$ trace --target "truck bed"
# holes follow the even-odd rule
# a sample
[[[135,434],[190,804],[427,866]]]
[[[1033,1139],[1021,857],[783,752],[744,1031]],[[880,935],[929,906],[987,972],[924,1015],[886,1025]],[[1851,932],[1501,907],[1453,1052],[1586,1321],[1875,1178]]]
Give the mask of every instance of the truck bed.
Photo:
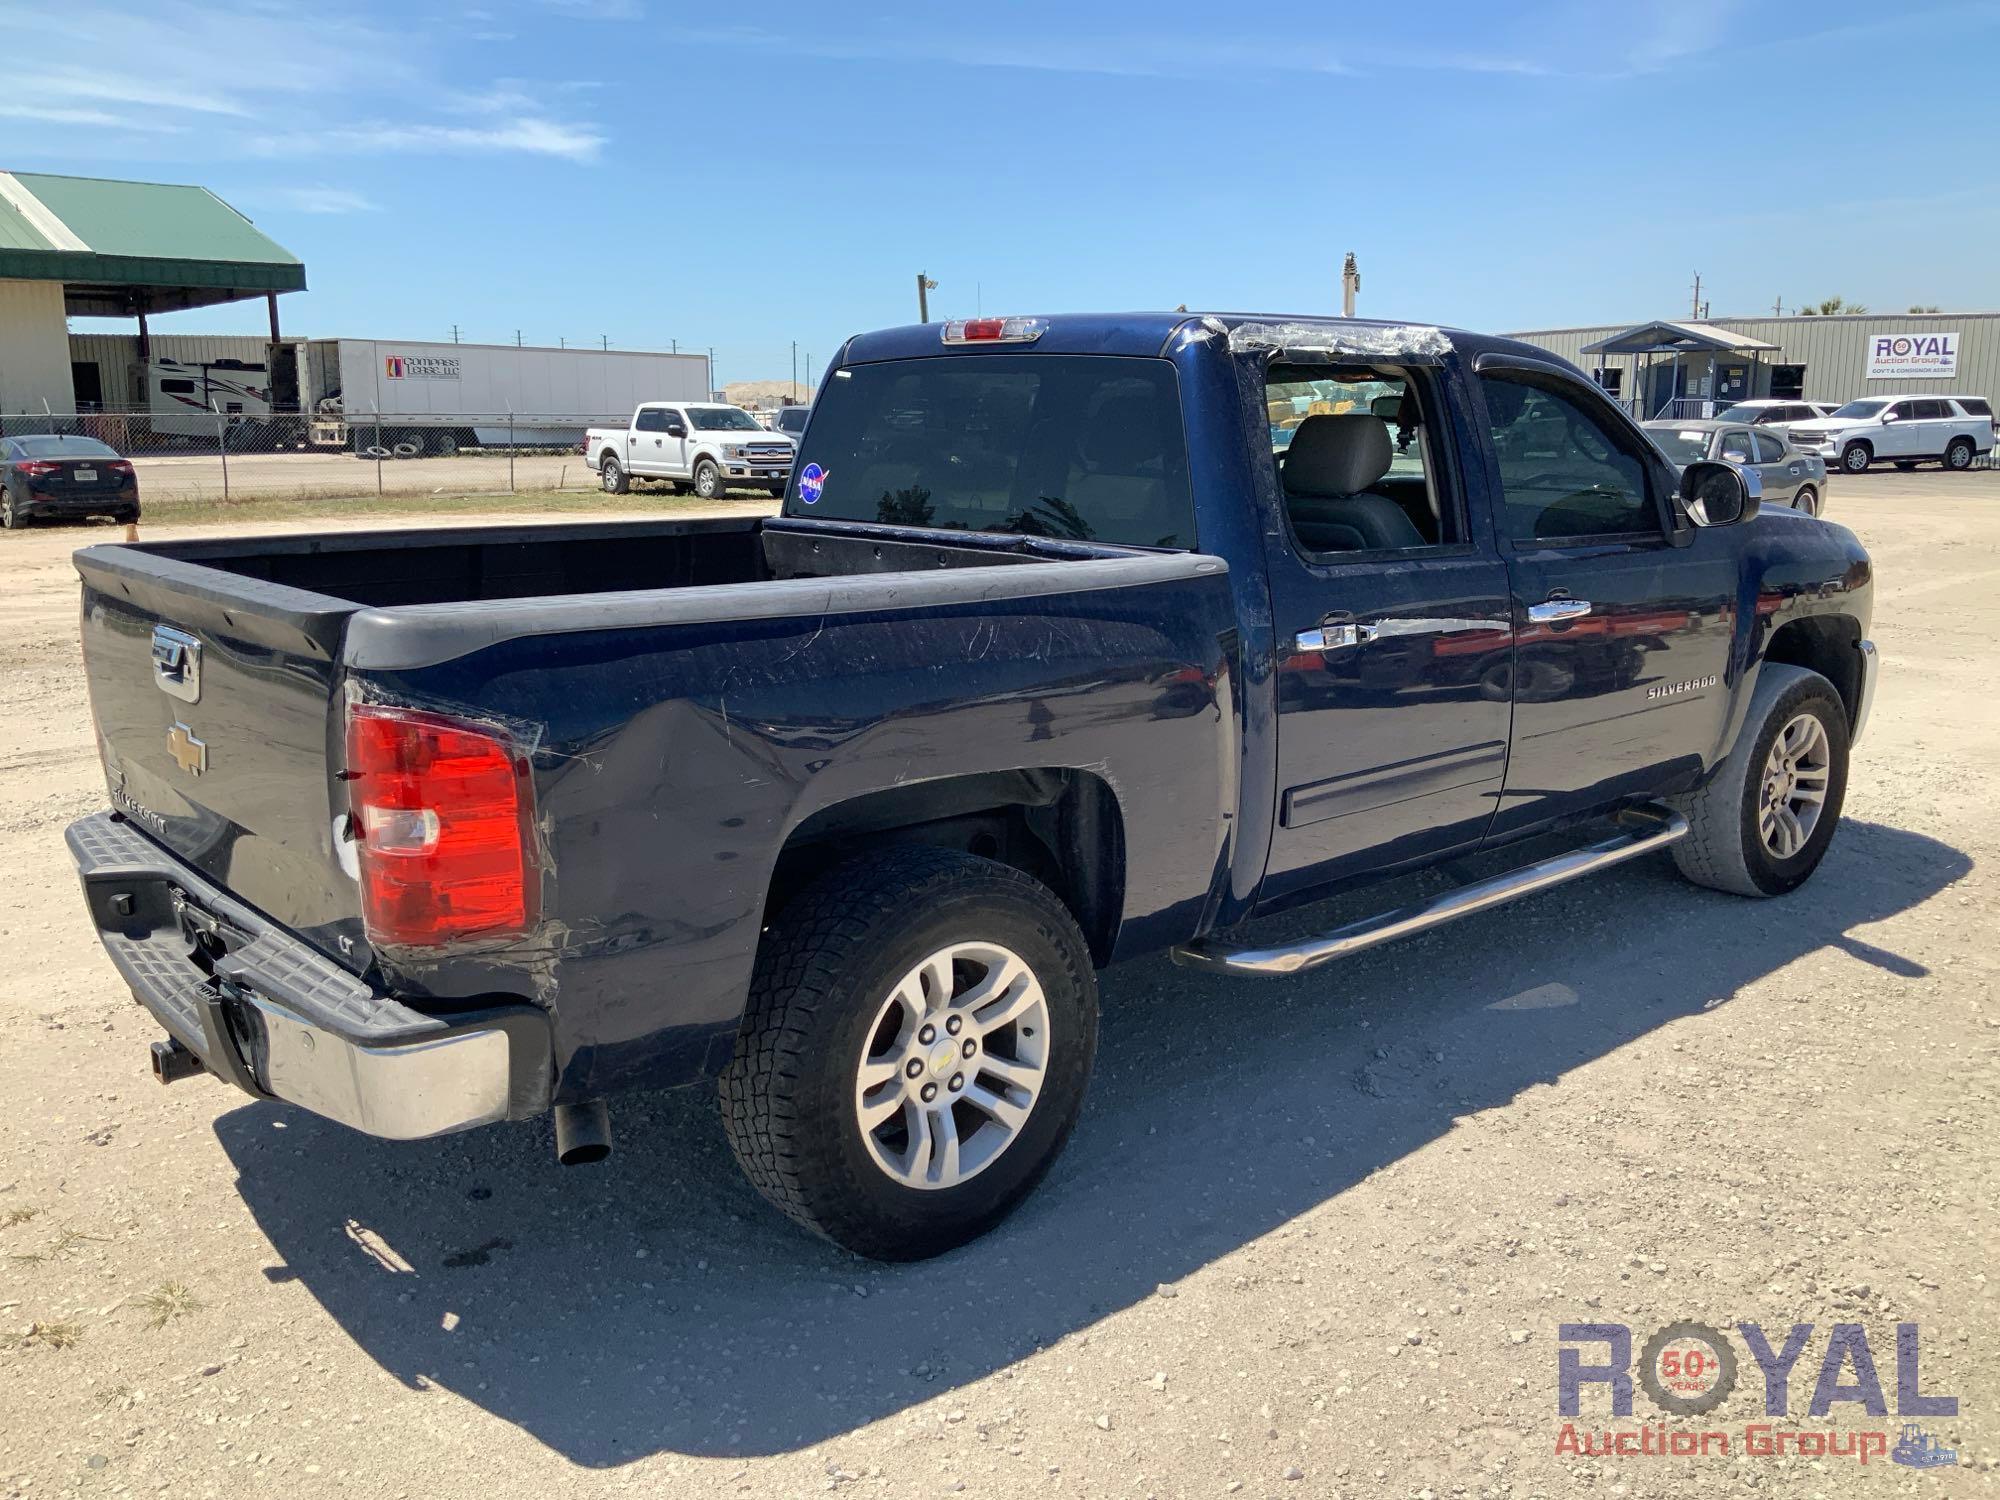
[[[75,556],[84,586],[83,637],[90,694],[114,810],[202,878],[292,931],[339,966],[421,1002],[464,1003],[503,993],[551,1004],[562,990],[584,1032],[593,993],[656,946],[688,946],[703,983],[687,985],[687,1008],[714,1026],[756,932],[756,907],[788,830],[851,779],[880,786],[1013,766],[1101,766],[1165,754],[1202,769],[1203,804],[1127,831],[1136,852],[1202,871],[1216,858],[1234,718],[1213,712],[1231,611],[1225,564],[1213,557],[1024,537],[927,532],[824,522],[733,518],[194,540],[85,548]],[[548,884],[542,929],[502,951],[383,955],[370,949],[360,919],[345,782],[345,706],[357,700],[441,713],[499,727],[531,763]],[[177,696],[159,653],[177,634],[201,646],[199,695]]]

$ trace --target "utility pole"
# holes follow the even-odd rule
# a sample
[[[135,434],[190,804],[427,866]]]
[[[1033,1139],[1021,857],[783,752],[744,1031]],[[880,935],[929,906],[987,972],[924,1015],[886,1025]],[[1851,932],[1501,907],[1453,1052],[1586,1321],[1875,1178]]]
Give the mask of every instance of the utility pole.
[[[710,391],[711,398],[719,397],[721,393],[721,388],[715,377],[715,363],[713,346],[708,347],[708,368]]]
[[[1691,317],[1695,320],[1700,320],[1703,316],[1703,307],[1701,299],[1701,275],[1697,271],[1694,276],[1691,303]]]
[[[791,376],[791,388],[792,399],[796,403],[798,395],[798,346],[796,341],[792,341],[791,348],[792,367]]]
[[[938,282],[929,278],[920,271],[916,278],[921,323],[928,323],[928,306],[927,293],[938,288]]]
[[[608,335],[600,335],[601,350],[608,352],[609,344]]]
[[[1783,317],[1782,297],[1780,297],[1774,301],[1774,317]]]
[[[517,348],[522,347],[523,341],[521,330],[516,329],[516,342]]]
[[[460,330],[458,325],[454,324],[452,327],[452,341],[456,346],[460,341]]]
[[[805,357],[805,388],[810,391],[813,387],[812,374],[812,356],[809,351]]]
[[[1351,251],[1346,254],[1341,276],[1342,294],[1342,314],[1346,319],[1355,317],[1356,300],[1360,287],[1360,278],[1355,254]]]
[[[566,348],[566,338],[563,336],[559,336],[559,348]]]
[[[670,341],[670,352],[678,354],[678,343],[676,338]]]

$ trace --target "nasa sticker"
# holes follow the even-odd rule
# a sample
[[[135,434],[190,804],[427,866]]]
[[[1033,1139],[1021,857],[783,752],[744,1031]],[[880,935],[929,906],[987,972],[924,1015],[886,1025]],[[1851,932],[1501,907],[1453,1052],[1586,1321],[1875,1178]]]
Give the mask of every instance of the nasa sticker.
[[[802,502],[808,505],[816,504],[820,500],[827,477],[827,472],[818,463],[811,463],[804,468],[799,477],[799,494]]]

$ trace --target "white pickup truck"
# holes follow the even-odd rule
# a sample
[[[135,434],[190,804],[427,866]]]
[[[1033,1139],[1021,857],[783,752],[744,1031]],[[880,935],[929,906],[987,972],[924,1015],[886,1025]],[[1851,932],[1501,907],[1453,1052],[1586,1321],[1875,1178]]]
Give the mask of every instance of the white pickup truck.
[[[703,499],[720,498],[728,488],[756,488],[776,497],[783,494],[797,448],[792,437],[767,431],[743,408],[713,403],[641,403],[625,428],[589,428],[585,435],[585,455],[606,493],[626,494],[633,479],[662,479],[675,491],[688,484]]]

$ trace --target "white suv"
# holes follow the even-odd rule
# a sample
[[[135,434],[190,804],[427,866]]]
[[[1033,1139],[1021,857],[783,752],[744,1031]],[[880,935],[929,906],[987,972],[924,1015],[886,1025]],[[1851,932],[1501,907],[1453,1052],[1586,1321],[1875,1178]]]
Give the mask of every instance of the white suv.
[[[1876,397],[1852,400],[1824,419],[1788,423],[1788,435],[1793,444],[1852,474],[1863,472],[1874,462],[1889,461],[1904,469],[1923,461],[1938,461],[1947,469],[1964,470],[1994,447],[1995,429],[1991,417],[1974,414],[1949,397],[1916,396],[1899,398]]]

